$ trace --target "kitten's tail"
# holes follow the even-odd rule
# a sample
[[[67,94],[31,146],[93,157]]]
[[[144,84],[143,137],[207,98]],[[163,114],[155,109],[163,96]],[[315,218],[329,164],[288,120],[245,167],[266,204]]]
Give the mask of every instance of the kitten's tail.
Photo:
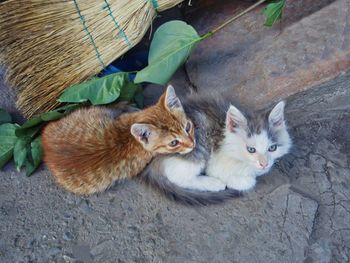
[[[168,179],[163,173],[161,166],[161,162],[160,158],[155,158],[144,170],[140,176],[143,181],[152,186],[156,188],[165,194],[168,198],[172,200],[177,201],[186,205],[205,205],[222,203],[226,200],[241,196],[243,194],[239,191],[230,189],[217,192],[201,191],[193,190],[180,187],[168,180]]]

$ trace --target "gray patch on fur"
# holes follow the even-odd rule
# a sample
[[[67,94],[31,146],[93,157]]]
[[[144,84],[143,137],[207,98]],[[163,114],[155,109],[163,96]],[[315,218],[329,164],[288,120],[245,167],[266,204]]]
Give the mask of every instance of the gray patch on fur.
[[[230,105],[230,101],[219,95],[211,96],[212,95],[200,96],[192,94],[192,96],[190,96],[183,101],[183,106],[186,114],[194,122],[196,141],[196,148],[190,153],[183,157],[186,159],[193,157],[198,160],[197,156],[206,156],[200,160],[208,160],[212,149],[217,149],[220,141],[224,138],[224,130],[226,117],[226,113]]]
[[[269,110],[264,110],[258,111],[254,113],[249,113],[244,116],[246,116],[248,128],[247,129],[247,135],[250,137],[256,134],[260,134],[262,131],[266,131],[268,136],[272,142],[278,143],[278,141],[279,135],[277,130],[270,126],[269,121],[269,115],[271,111],[271,109],[267,109]]]
[[[265,130],[267,131],[269,125],[268,124],[267,115],[264,113],[256,113],[258,114],[250,115],[246,116],[247,120],[248,129],[247,133],[249,137],[254,135],[255,134],[259,134],[263,131]]]

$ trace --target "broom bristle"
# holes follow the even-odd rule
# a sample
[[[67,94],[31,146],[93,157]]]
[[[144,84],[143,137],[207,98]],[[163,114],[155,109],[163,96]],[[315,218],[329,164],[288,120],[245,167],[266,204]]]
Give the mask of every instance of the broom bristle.
[[[58,105],[57,99],[65,88],[88,79],[100,72],[102,69],[139,42],[143,37],[156,14],[154,4],[158,5],[157,11],[161,11],[174,6],[184,0],[99,0],[82,0],[68,1],[58,0],[54,1],[40,0],[19,1],[15,0],[8,0],[0,4],[0,63],[5,65],[5,76],[8,83],[18,91],[17,107],[27,117],[43,112],[51,110]]]

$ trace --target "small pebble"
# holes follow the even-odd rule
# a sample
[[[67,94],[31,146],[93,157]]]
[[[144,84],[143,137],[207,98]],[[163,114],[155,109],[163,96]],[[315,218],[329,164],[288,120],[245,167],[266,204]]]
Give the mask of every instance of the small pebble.
[[[73,239],[75,237],[69,232],[65,232],[63,236],[63,239],[67,241],[69,241]]]

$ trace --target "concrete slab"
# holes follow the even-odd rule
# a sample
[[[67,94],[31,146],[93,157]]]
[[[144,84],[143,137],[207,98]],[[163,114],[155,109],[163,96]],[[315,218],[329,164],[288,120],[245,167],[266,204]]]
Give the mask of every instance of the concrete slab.
[[[346,74],[317,88],[294,96],[288,100],[287,115],[295,145],[291,154],[279,162],[270,175],[262,177],[254,191],[241,198],[229,201],[224,204],[206,207],[187,207],[173,202],[137,181],[132,181],[114,187],[104,193],[86,198],[73,195],[58,188],[44,165],[29,179],[22,173],[17,173],[11,163],[0,174],[0,257],[3,262],[278,262],[345,262],[349,257],[349,243],[350,193],[349,189],[350,177],[349,160],[350,138],[348,133],[350,120],[350,75]],[[0,90],[1,106],[7,105],[8,93],[3,85]]]
[[[263,8],[258,8],[228,26],[211,38],[200,43],[191,56],[186,66],[190,80],[200,89],[209,89],[228,90],[237,95],[238,98],[246,104],[260,107],[329,80],[350,69],[350,5],[348,0],[338,0],[331,3],[327,1],[312,1],[315,4],[308,4],[310,1],[287,1],[287,9],[281,27],[277,24],[272,29],[264,26],[264,18],[261,13]],[[213,0],[203,8],[187,16],[187,20],[202,34],[206,33],[252,3],[242,1],[227,1],[219,4]],[[315,8],[324,7],[315,13]]]

